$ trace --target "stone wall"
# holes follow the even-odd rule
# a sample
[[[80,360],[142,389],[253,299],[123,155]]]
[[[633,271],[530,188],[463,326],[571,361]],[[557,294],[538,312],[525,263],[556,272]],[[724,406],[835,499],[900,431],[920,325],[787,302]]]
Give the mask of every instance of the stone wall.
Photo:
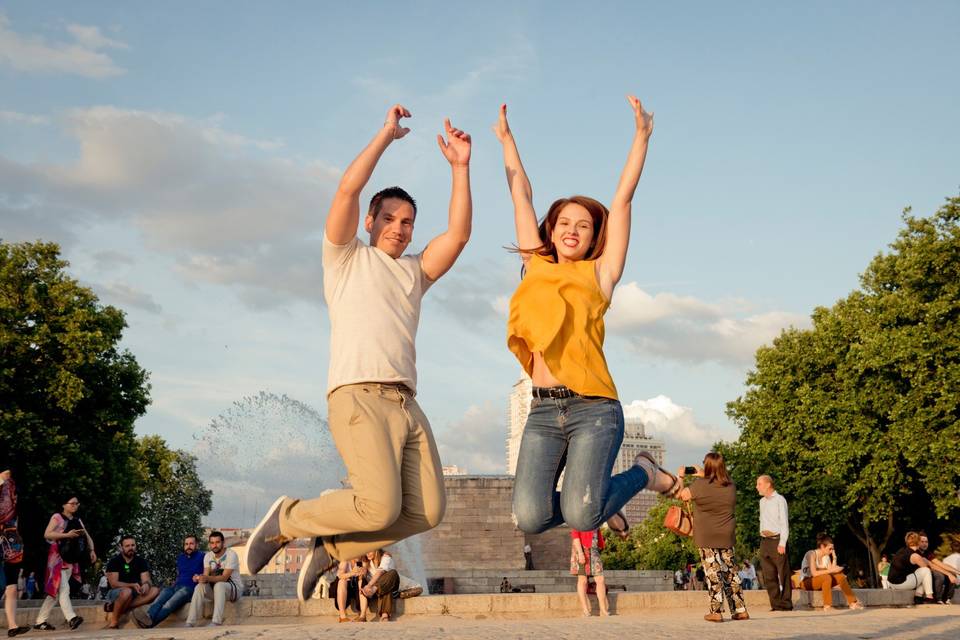
[[[528,541],[533,548],[534,561],[536,569],[565,569],[569,561],[569,527],[559,527],[539,535],[526,535],[515,526],[512,515],[513,476],[446,476],[447,507],[444,519],[436,528],[421,535],[424,568],[428,578],[448,577],[458,570],[487,569],[499,571],[524,568],[523,545]]]

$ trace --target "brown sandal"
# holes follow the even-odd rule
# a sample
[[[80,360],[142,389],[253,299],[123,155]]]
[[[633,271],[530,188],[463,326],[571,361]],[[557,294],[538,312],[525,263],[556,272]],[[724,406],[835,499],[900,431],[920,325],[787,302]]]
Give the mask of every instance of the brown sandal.
[[[683,480],[673,474],[659,465],[651,453],[647,451],[641,451],[636,457],[645,459],[651,463],[657,471],[664,473],[673,480],[672,486],[661,494],[669,498],[676,498],[684,486]]]
[[[628,539],[630,527],[623,510],[621,509],[608,519],[606,523],[610,530],[616,533],[622,540]]]

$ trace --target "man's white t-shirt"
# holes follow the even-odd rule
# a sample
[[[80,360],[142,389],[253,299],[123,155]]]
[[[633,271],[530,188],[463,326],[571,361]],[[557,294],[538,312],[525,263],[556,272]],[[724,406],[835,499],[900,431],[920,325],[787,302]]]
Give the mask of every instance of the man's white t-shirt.
[[[243,586],[243,582],[240,573],[240,565],[238,555],[234,550],[227,548],[219,558],[211,551],[207,552],[204,557],[204,563],[205,567],[210,569],[210,575],[222,575],[223,569],[231,569],[232,572],[229,578],[229,582],[233,583],[237,590],[238,598],[242,592]]]
[[[404,384],[415,392],[417,379],[415,341],[419,320],[422,296],[433,282],[422,271],[421,255],[405,255],[395,259],[379,249],[365,245],[356,237],[343,245],[334,245],[325,236],[323,244],[324,294],[328,306],[331,328],[327,394],[344,385],[374,382]]]

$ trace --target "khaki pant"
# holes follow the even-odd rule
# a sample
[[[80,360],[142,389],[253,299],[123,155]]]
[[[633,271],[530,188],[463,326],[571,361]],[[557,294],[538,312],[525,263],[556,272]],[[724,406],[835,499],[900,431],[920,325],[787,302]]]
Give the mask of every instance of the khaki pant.
[[[802,582],[803,589],[809,591],[822,590],[823,606],[832,606],[832,588],[838,585],[846,597],[848,605],[855,603],[857,599],[847,581],[846,577],[842,574],[822,574],[809,578],[805,578]]]
[[[280,531],[286,538],[323,536],[326,551],[336,560],[350,559],[435,527],[442,519],[445,509],[445,493],[439,456],[429,423],[410,391],[401,385],[366,383],[340,387],[328,396],[329,424],[334,442],[345,464],[351,488],[331,492],[312,500],[290,500],[284,503],[280,516]]]

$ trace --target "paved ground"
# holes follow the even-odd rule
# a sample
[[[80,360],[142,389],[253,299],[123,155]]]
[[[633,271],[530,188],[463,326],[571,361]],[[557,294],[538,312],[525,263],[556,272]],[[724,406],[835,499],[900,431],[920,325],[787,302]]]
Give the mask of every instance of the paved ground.
[[[823,639],[864,640],[877,639],[932,640],[960,638],[960,604],[897,609],[879,608],[860,611],[799,611],[784,613],[752,611],[752,620],[740,622],[708,623],[702,620],[702,613],[689,609],[661,610],[611,617],[517,620],[491,619],[465,619],[452,616],[421,616],[401,618],[393,623],[337,624],[335,620],[318,619],[309,621],[277,619],[266,625],[251,621],[243,625],[194,629],[170,627],[147,631],[128,629],[108,631],[97,628],[98,624],[86,623],[78,631],[30,632],[20,637],[31,640],[75,640],[95,638],[120,638],[132,640],[276,640],[299,639],[319,640],[396,638],[401,639],[551,640],[558,639],[624,640],[629,638],[683,640],[693,640],[708,634],[710,638],[763,639]]]

